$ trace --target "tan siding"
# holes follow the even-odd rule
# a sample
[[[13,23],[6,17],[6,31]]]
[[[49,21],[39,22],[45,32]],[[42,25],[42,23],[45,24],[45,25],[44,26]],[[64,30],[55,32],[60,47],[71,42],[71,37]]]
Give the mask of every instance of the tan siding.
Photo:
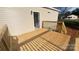
[[[18,8],[12,8],[14,7],[6,8],[8,7],[4,8],[0,8],[0,17],[1,15],[0,20],[0,24],[7,24],[11,35],[13,36],[18,35],[32,31],[35,29],[34,26],[34,21],[33,14],[31,14],[31,10],[33,12],[39,12],[40,14],[40,29],[42,26],[42,21],[46,20],[47,21],[57,21],[58,16],[58,12],[57,11],[49,10],[51,9],[40,8],[36,7],[35,9],[35,7],[31,7],[25,8],[26,7],[20,8],[22,7]],[[48,14],[48,12],[49,12],[49,13]]]

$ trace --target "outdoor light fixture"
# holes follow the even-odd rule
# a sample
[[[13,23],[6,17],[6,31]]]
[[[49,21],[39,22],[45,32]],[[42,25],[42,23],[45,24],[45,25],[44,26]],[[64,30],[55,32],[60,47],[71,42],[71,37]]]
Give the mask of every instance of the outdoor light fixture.
[[[48,13],[50,13],[49,11]]]

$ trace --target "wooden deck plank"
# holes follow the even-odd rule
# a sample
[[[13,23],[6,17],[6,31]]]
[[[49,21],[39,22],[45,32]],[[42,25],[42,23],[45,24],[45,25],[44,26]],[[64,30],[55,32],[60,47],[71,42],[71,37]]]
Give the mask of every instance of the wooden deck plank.
[[[20,50],[20,51],[24,51],[23,47],[21,45]]]
[[[34,52],[34,49],[31,43],[30,42],[26,44],[28,44],[28,45],[32,52],[33,50]]]
[[[24,44],[23,46],[22,46],[24,51],[28,51],[27,50],[25,46]]]
[[[41,41],[43,42],[45,46],[50,50],[48,51],[50,51],[54,50],[52,51],[56,50],[53,46],[53,49],[51,48],[52,46],[50,46],[50,43],[45,41],[46,40]]]
[[[38,44],[34,39],[33,41],[32,41],[37,50],[35,51],[41,51],[41,49]]]
[[[19,37],[21,41],[20,42],[19,40],[19,44],[22,42],[26,41],[30,38],[33,39],[28,42],[25,42],[24,45],[25,45],[27,50],[32,51],[61,51],[66,49],[68,45],[70,38],[70,36],[59,33],[51,31],[52,32],[47,32],[37,37],[33,38],[31,37],[36,36],[37,36],[37,34],[47,31],[47,30],[44,29],[42,32],[42,29],[40,29],[40,30],[32,32],[29,33],[21,36],[20,37],[18,36]],[[40,31],[40,32],[39,33],[39,31]],[[23,40],[21,40],[21,39],[22,39]],[[61,48],[61,49],[60,50],[60,48]]]
[[[35,51],[38,51],[39,50],[34,42],[35,41],[32,41],[30,42],[32,47],[33,47]]]
[[[52,51],[52,50],[48,45],[47,43],[47,46],[44,42],[40,42],[44,47],[46,50],[47,51]]]
[[[48,45],[51,44],[43,39],[40,40],[41,44],[42,44],[46,47],[48,51],[56,50],[53,48],[52,50],[51,46]]]
[[[53,51],[61,51],[61,49],[60,49],[48,42],[43,39],[43,41],[42,42]]]
[[[41,41],[39,41],[42,39],[40,38],[39,37],[40,40],[36,40],[38,41],[36,42],[40,43],[41,47],[44,51],[49,51],[49,47],[48,49],[45,44]]]
[[[40,51],[45,51],[46,50],[43,45],[39,42],[40,40],[40,38],[36,38],[36,40],[34,40],[39,48]],[[38,42],[38,40],[39,40],[39,41]]]
[[[55,32],[48,32],[44,34],[41,36],[41,37],[56,45],[65,50],[67,48],[70,38],[70,36],[62,34]]]
[[[29,45],[27,44],[25,44],[25,45],[27,49],[27,51],[31,51],[31,49]]]
[[[62,51],[62,50],[51,44],[47,43],[45,44],[50,47],[52,50],[53,51]]]
[[[17,36],[18,40],[18,43],[20,43],[30,39],[38,35],[48,31],[47,29],[40,29],[27,33]]]
[[[32,51],[31,50],[28,44],[24,44],[24,45],[26,49],[25,51],[30,51],[28,50]]]
[[[38,37],[33,40],[25,44],[27,50],[26,51],[60,51],[62,49],[60,49],[48,42],[42,38],[40,37]],[[25,50],[25,47],[23,47],[24,49]]]

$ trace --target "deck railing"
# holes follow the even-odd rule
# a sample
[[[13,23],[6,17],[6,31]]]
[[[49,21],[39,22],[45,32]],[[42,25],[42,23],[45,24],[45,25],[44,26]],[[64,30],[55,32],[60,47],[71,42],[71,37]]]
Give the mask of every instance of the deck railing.
[[[4,25],[0,31],[0,50],[3,51],[16,51],[20,49],[19,39],[15,36],[10,36],[9,33],[8,28],[5,24],[5,27]],[[47,28],[50,30],[54,30],[59,32],[62,33],[66,34],[67,33],[66,28],[64,24],[64,22],[54,22],[50,21],[52,22],[48,21],[43,21],[43,28]],[[26,39],[27,35],[26,37],[24,36],[21,37],[25,40],[28,40]],[[45,26],[45,22],[47,22],[47,24]],[[36,37],[36,33],[37,34],[40,32],[37,33],[36,31],[35,35]],[[25,43],[27,41],[22,41]],[[46,29],[45,32],[47,31]],[[51,24],[50,25],[50,23],[51,23]],[[53,26],[53,27],[52,28],[52,26]],[[32,34],[31,35],[32,37]],[[34,35],[34,34],[33,33],[33,35]],[[47,27],[46,26],[47,25]]]
[[[66,34],[67,34],[67,30],[65,25],[63,21],[62,24],[61,33]]]
[[[66,26],[65,26],[64,22],[51,21],[43,21],[42,24],[42,28],[45,28],[49,30],[60,32],[60,33],[67,34]]]
[[[10,39],[9,35],[8,28],[5,24],[5,27],[4,25],[0,31],[0,49],[1,51],[5,51],[10,50]]]

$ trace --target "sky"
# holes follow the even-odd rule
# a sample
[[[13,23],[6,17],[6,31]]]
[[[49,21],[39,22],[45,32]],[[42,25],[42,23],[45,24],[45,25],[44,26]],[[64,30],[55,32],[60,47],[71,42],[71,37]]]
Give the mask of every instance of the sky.
[[[68,10],[71,11],[72,11],[76,9],[77,8],[79,7],[74,7]]]
[[[64,13],[68,11],[72,12],[74,10],[77,8],[79,8],[79,7],[54,7],[60,10],[60,13]]]

